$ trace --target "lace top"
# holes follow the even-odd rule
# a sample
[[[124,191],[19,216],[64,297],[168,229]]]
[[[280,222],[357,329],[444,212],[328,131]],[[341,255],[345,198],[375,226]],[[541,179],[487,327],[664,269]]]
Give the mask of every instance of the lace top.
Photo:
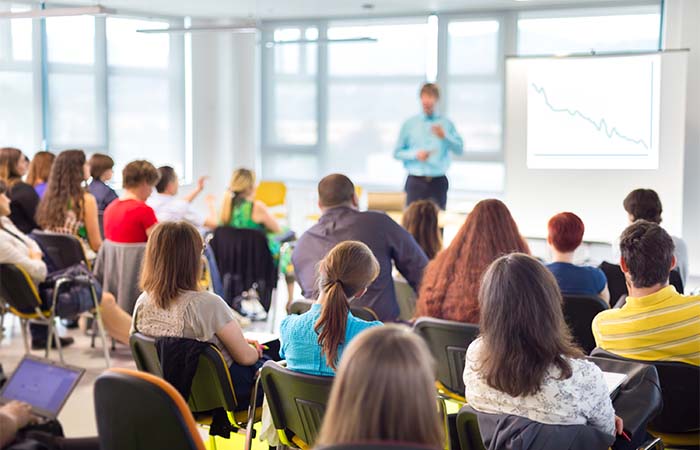
[[[572,376],[564,380],[558,379],[559,371],[553,366],[544,379],[540,391],[533,395],[513,397],[488,385],[478,371],[482,342],[480,337],[470,345],[467,352],[465,370],[463,375],[466,388],[465,396],[470,406],[485,413],[508,414],[524,417],[541,423],[558,425],[579,424],[593,426],[610,435],[615,435],[614,412],[608,389],[601,370],[594,363],[581,359],[569,359],[572,369]]]
[[[221,297],[206,291],[185,291],[166,309],[160,308],[150,297],[146,292],[142,293],[136,303],[132,320],[131,333],[138,332],[153,337],[179,337],[214,343],[221,351],[228,366],[233,363],[233,359],[223,344],[216,335],[218,331],[235,318],[230,308]]]

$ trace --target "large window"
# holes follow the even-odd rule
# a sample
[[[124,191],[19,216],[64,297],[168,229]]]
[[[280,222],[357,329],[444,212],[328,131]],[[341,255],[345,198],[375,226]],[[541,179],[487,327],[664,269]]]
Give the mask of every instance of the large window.
[[[184,39],[182,35],[138,33],[139,29],[167,28],[171,25],[181,26],[182,20],[155,20],[110,16],[72,16],[41,19],[24,19],[0,20],[0,128],[0,146],[13,145],[31,155],[41,147],[57,152],[67,148],[80,148],[88,152],[105,152],[111,154],[119,167],[136,158],[146,158],[157,165],[170,164],[184,177],[187,173],[185,147],[185,120]],[[0,11],[26,11],[28,6],[11,6],[0,2]]]

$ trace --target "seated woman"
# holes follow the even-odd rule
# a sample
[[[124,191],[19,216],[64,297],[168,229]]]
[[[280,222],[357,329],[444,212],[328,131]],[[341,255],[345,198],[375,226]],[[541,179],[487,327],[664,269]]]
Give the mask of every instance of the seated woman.
[[[26,179],[27,184],[31,185],[35,190],[39,197],[42,198],[46,189],[52,166],[56,156],[52,153],[47,151],[41,151],[36,153],[30,163]]]
[[[69,234],[78,238],[82,242],[89,260],[93,260],[102,243],[99,227],[97,204],[95,198],[82,186],[89,177],[89,169],[84,152],[80,150],[67,150],[60,153],[53,164],[48,186],[46,192],[39,205],[37,212],[37,221],[41,228],[47,231]]]
[[[29,233],[33,230],[39,228],[35,220],[36,211],[40,198],[32,186],[22,181],[22,177],[27,173],[29,162],[27,158],[19,149],[8,147],[4,148],[0,148],[0,179],[5,181],[7,185],[7,194],[12,200],[11,212],[9,217],[13,224],[25,234]]]
[[[387,325],[363,332],[348,346],[341,360],[317,441],[317,446],[344,445],[384,442],[396,445],[407,443],[435,450],[444,448],[443,422],[436,406],[433,359],[424,342],[408,328],[400,325]]]
[[[141,287],[144,291],[136,302],[133,315],[132,332],[139,332],[152,337],[178,337],[213,343],[220,349],[230,370],[240,410],[248,408],[255,380],[255,373],[263,363],[262,348],[257,342],[246,339],[230,308],[220,296],[199,289],[199,279],[202,269],[201,254],[204,243],[197,229],[187,222],[164,222],[154,227],[147,244],[141,275]]]
[[[429,200],[420,200],[411,203],[403,213],[402,222],[402,226],[414,237],[416,241],[426,254],[429,260],[433,260],[442,248],[442,238],[438,222],[438,216],[439,210],[437,205],[433,202]]]
[[[363,330],[383,324],[377,321],[367,322],[353,316],[349,309],[351,301],[362,296],[379,274],[379,264],[369,248],[363,243],[355,241],[345,241],[335,246],[319,264],[319,297],[308,312],[300,315],[291,315],[284,318],[280,328],[280,339],[282,343],[280,355],[286,361],[289,369],[320,376],[333,376],[339,359],[346,345]]]
[[[436,258],[428,264],[422,281],[416,306],[415,317],[425,316],[469,323],[477,323],[479,319],[478,293],[482,274],[491,263],[500,256],[514,252],[529,253],[529,248],[505,204],[495,198],[478,202],[448,248],[438,254]]]
[[[574,345],[562,313],[562,298],[553,275],[537,260],[524,254],[513,254],[499,257],[486,271],[479,294],[479,303],[481,308],[480,335],[468,348],[463,376],[466,388],[465,397],[472,408],[485,413],[515,415],[546,424],[564,425],[573,424],[590,425],[611,436],[622,432],[622,420],[615,416],[607,385],[602,372],[594,363],[585,360],[581,350]]]
[[[6,194],[7,188],[4,182],[0,180],[0,263],[16,264],[27,272],[36,286],[47,277],[47,269],[45,264],[42,260],[42,254],[36,242],[25,235],[9,221],[10,201]],[[128,344],[130,316],[117,306],[114,296],[107,292],[103,292],[100,304],[100,311],[106,331],[115,339],[123,343]],[[43,325],[30,323],[30,328],[32,335],[32,349],[44,349],[47,344],[47,327]],[[73,338],[61,338],[62,347],[73,342]]]
[[[114,190],[106,184],[112,178],[113,174],[114,161],[110,156],[98,153],[94,153],[90,158],[88,162],[90,167],[90,175],[92,180],[88,187],[89,191],[94,195],[97,202],[98,210],[102,213],[110,203],[119,197]]]
[[[284,231],[263,202],[254,199],[255,195],[255,175],[253,171],[241,167],[233,172],[228,189],[224,194],[220,218],[220,224],[236,228],[253,229],[261,230],[267,234],[269,249],[279,268],[286,278],[288,289],[288,304],[292,302],[294,281],[291,264],[291,251],[281,252],[281,244],[274,236]]]
[[[548,236],[547,241],[551,250],[553,262],[546,266],[553,273],[563,294],[598,296],[608,303],[610,297],[607,285],[607,280],[603,271],[597,267],[585,266],[578,266],[573,264],[574,252],[581,244],[585,229],[583,222],[578,216],[570,212],[563,212],[552,217],[548,223]]]
[[[105,210],[103,220],[105,238],[113,242],[122,243],[146,243],[150,232],[157,223],[156,215],[152,208],[145,203],[159,179],[158,171],[152,164],[144,160],[138,160],[130,163],[123,169],[122,178],[124,193],[120,198],[111,202]]]

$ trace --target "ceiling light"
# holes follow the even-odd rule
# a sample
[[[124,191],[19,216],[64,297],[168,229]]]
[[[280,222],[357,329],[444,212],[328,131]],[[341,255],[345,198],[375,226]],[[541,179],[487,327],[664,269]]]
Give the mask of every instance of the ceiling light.
[[[42,9],[34,9],[25,11],[13,12],[0,12],[0,18],[10,19],[31,18],[37,18],[60,17],[73,16],[90,15],[94,16],[105,15],[111,15],[116,14],[116,10],[98,5],[93,6],[77,7],[66,7]]]

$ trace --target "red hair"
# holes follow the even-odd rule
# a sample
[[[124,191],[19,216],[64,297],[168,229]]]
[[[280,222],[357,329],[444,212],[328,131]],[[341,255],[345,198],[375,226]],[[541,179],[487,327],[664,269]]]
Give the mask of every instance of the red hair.
[[[572,252],[578,248],[582,241],[585,229],[584,224],[578,216],[570,212],[562,212],[552,217],[548,223],[548,242],[558,251],[564,253]]]
[[[477,323],[479,319],[478,293],[482,276],[490,264],[500,256],[516,252],[529,254],[530,250],[505,204],[495,198],[478,202],[448,248],[439,253],[427,266],[421,286],[416,306],[416,317],[425,316],[470,323]]]

